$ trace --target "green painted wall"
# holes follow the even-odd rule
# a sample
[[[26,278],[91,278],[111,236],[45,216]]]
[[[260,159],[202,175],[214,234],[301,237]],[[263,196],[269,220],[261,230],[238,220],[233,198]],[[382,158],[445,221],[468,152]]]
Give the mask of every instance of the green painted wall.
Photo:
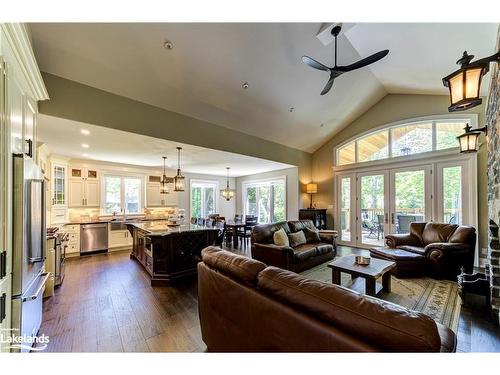
[[[435,115],[444,115],[448,113],[449,97],[438,95],[415,95],[389,94],[377,103],[313,153],[312,162],[312,180],[318,183],[318,193],[315,197],[318,207],[327,207],[334,203],[333,160],[334,147],[359,134],[382,125],[407,119]],[[478,204],[479,244],[480,248],[487,247],[488,213],[486,195],[487,197],[487,158],[484,137],[481,137],[482,145],[478,153]],[[462,113],[473,113],[478,114],[478,125],[483,127],[485,120],[485,111],[484,104]],[[329,227],[333,226],[333,210],[329,209]]]
[[[299,170],[299,179],[301,183],[308,183],[311,178],[311,154],[257,137],[246,134],[217,125],[120,96],[47,73],[41,72],[51,100],[39,102],[39,111],[44,114],[149,136],[171,140],[198,146],[241,154],[275,161],[297,166]],[[306,194],[301,194],[299,205],[306,204],[307,198]]]

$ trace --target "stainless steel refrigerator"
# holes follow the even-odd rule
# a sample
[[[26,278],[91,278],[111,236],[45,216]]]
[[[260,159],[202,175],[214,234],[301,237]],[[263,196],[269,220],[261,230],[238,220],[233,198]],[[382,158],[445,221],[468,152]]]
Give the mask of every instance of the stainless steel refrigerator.
[[[12,281],[12,322],[13,334],[28,337],[37,335],[41,324],[42,316],[42,302],[44,285],[48,278],[49,274],[42,273],[46,251],[45,193],[45,181],[40,169],[31,158],[24,155],[14,155],[13,179],[14,183],[13,196],[13,236]],[[22,346],[19,351],[29,351],[29,347]]]

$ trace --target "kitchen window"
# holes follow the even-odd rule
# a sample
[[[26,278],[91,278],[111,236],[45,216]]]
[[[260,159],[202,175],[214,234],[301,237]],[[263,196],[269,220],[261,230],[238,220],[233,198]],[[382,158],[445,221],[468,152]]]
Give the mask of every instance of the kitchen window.
[[[217,200],[219,189],[218,182],[214,181],[191,180],[190,184],[191,200],[191,217],[204,218],[208,217],[209,215],[217,213]]]
[[[243,183],[243,199],[245,215],[249,215],[256,216],[260,224],[283,221],[286,220],[286,179],[283,177],[281,178],[263,181],[249,181]]]
[[[137,214],[142,212],[142,179],[138,177],[114,176],[104,176],[104,189],[103,208],[104,214],[122,213],[124,209],[126,214]]]

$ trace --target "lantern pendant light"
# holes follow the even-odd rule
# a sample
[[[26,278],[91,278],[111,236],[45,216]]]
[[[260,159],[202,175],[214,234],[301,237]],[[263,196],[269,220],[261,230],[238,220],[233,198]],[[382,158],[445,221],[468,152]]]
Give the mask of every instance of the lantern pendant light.
[[[234,189],[230,189],[229,180],[229,171],[230,167],[226,167],[227,171],[227,177],[226,184],[226,188],[220,190],[220,194],[226,201],[230,201],[236,195],[236,191]]]
[[[178,153],[178,167],[176,176],[174,178],[174,190],[178,192],[180,192],[184,191],[184,187],[185,177],[182,175],[180,165],[180,152],[182,148],[183,147],[177,147]]]
[[[442,79],[444,86],[449,88],[450,98],[451,104],[448,108],[449,112],[463,111],[481,104],[480,91],[481,83],[483,76],[489,71],[489,63],[494,61],[497,62],[500,60],[500,52],[488,57],[471,62],[475,55],[469,55],[466,50],[457,62],[460,67],[460,69],[450,74]]]
[[[160,190],[160,194],[169,194],[170,192],[167,183],[168,180],[166,175],[165,168],[166,167],[165,165],[167,157],[165,156],[163,156],[163,174],[160,183],[161,183]]]

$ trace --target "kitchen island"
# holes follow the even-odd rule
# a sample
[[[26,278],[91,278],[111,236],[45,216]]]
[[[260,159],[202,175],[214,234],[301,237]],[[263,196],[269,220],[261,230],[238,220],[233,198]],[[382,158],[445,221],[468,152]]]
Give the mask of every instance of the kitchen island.
[[[150,275],[152,286],[170,285],[174,281],[194,275],[197,271],[197,264],[201,259],[201,249],[214,244],[221,229],[190,224],[174,226],[169,226],[167,221],[151,221],[149,222],[139,222],[125,223],[133,238],[133,249],[130,257],[138,261]]]

